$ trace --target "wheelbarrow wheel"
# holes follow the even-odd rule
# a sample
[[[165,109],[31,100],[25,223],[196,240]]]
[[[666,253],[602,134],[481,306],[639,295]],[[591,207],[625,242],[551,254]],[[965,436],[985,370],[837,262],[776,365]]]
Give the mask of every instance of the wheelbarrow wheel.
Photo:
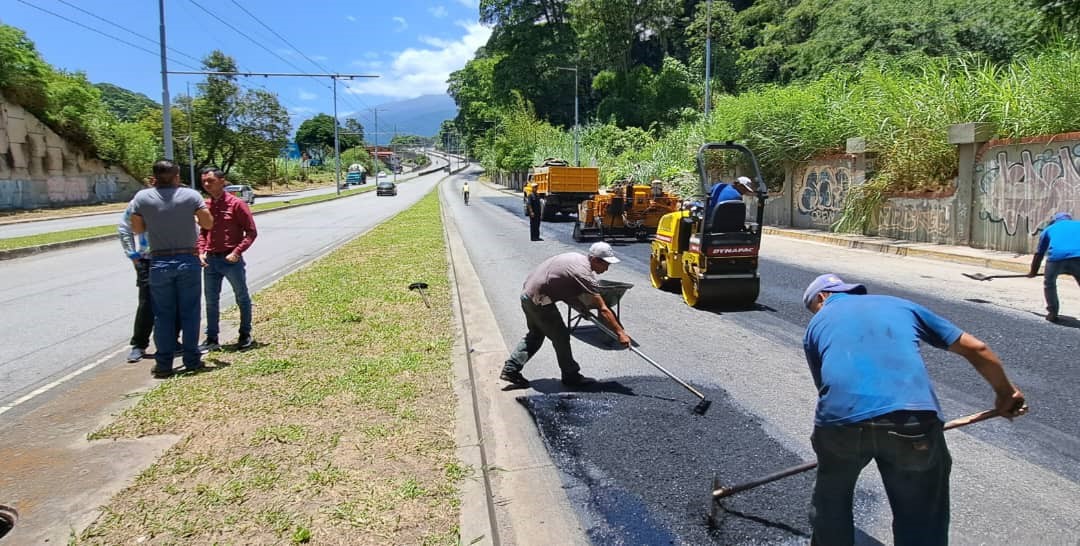
[[[667,260],[665,255],[650,254],[650,279],[653,287],[665,291],[673,291],[677,285],[678,280],[670,278],[667,274]]]

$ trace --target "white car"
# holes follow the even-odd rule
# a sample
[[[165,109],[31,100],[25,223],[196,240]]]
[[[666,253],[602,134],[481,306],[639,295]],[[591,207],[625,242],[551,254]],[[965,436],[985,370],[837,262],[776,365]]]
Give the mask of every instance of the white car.
[[[255,196],[253,189],[250,185],[228,185],[223,189],[227,192],[241,199],[250,206],[254,204]]]

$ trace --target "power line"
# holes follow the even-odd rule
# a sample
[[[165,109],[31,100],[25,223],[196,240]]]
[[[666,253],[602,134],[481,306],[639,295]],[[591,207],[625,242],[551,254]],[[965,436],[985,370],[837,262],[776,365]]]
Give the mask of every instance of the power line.
[[[157,44],[157,40],[136,32],[124,26],[120,25],[86,10],[65,0],[56,0],[59,2],[92,17],[129,33],[152,43]],[[167,46],[167,49],[192,60],[201,63],[200,59],[171,47]]]
[[[160,52],[153,51],[136,44],[127,41],[76,21],[46,9],[42,8],[24,0],[17,0],[18,2],[63,20],[111,39],[150,54],[156,57],[160,57]],[[174,59],[168,59],[176,64],[186,67],[196,69],[190,65]]]

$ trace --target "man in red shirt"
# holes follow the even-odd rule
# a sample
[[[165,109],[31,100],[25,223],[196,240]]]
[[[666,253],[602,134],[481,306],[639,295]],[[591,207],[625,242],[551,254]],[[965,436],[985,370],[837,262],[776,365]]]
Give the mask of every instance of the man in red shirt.
[[[210,195],[207,204],[215,223],[211,230],[201,229],[198,241],[199,257],[204,269],[204,293],[206,308],[206,339],[199,349],[204,353],[219,349],[219,304],[222,279],[227,279],[231,286],[240,312],[240,324],[237,345],[238,349],[246,349],[252,346],[252,305],[246,281],[245,263],[241,255],[251,246],[257,235],[253,216],[247,204],[239,198],[223,190],[226,186],[225,173],[213,167],[203,169],[201,178],[204,190]]]

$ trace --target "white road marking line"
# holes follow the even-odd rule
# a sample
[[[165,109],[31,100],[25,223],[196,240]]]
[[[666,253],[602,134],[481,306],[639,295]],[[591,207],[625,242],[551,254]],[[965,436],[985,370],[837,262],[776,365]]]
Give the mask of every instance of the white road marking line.
[[[5,406],[0,406],[0,415],[50,390],[55,387],[80,375],[120,355],[124,351],[123,347],[115,351],[56,380],[40,387],[29,393],[17,399],[9,405]]]

